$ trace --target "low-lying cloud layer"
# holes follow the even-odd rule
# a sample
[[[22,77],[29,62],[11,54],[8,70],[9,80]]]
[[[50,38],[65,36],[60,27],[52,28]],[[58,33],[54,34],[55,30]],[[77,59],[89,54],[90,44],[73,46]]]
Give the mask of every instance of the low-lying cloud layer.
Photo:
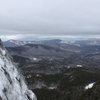
[[[52,37],[50,38],[57,37],[73,37],[84,37],[82,38],[89,37],[96,37],[96,38],[100,37],[100,0],[2,0],[4,1],[0,1],[0,37],[4,39],[12,39],[10,38],[17,39],[24,39],[29,38],[27,39],[38,38],[43,38]]]

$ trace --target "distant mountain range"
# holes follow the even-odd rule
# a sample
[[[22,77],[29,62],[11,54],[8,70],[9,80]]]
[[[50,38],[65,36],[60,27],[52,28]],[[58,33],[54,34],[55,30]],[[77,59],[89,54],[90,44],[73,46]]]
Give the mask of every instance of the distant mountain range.
[[[40,44],[42,42],[40,41],[23,41],[13,40],[9,40],[4,42],[5,47],[15,47],[24,45],[29,44]]]
[[[12,40],[4,41],[5,48],[6,47],[15,47],[22,46],[28,44],[42,44],[57,47],[55,46],[66,45],[73,45],[78,46],[87,45],[91,45],[92,46],[94,45],[97,46],[95,45],[100,46],[100,40],[99,39],[95,39],[83,40],[62,40],[58,39],[46,40],[39,40],[35,41],[37,40],[32,41],[28,41],[22,40],[24,41],[18,40],[14,40],[10,39]]]
[[[99,40],[76,40],[68,41],[70,40],[65,40],[53,39],[55,40],[51,40],[33,41],[25,41],[11,40],[4,42],[5,45],[7,49],[11,54],[14,58],[15,62],[19,63],[20,66],[23,66],[23,68],[25,71],[28,67],[28,70],[35,69],[32,71],[38,72],[36,71],[46,72],[44,71],[50,72],[54,71],[54,73],[56,68],[57,73],[61,67],[62,65],[62,70],[65,67],[77,67],[77,65],[81,65],[85,67],[96,67],[100,68],[100,44],[99,46],[100,42]],[[41,62],[43,63],[41,68],[35,68],[35,66],[41,66]],[[54,68],[54,70],[51,69]],[[52,68],[51,66],[52,64]]]

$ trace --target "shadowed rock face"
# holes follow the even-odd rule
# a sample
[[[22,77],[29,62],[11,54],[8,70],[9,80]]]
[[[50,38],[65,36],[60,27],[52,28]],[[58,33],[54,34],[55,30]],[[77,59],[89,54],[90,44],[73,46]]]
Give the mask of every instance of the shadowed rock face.
[[[13,61],[13,59],[12,58],[3,46],[1,40],[0,41],[0,100],[36,100],[36,97],[34,93],[30,90],[28,88],[25,82],[23,77],[17,68],[17,67]]]

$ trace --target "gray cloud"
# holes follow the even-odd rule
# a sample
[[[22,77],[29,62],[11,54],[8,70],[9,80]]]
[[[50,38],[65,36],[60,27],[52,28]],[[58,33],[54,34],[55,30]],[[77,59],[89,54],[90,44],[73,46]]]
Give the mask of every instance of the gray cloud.
[[[3,0],[1,1],[0,2],[0,36],[7,39],[12,38],[16,39],[21,38],[25,39],[25,36],[29,38],[34,37],[38,38],[37,37],[41,38],[46,37],[70,37],[85,37],[89,36],[94,37],[94,36],[97,37],[100,35],[100,8],[99,3],[100,5],[100,0]]]

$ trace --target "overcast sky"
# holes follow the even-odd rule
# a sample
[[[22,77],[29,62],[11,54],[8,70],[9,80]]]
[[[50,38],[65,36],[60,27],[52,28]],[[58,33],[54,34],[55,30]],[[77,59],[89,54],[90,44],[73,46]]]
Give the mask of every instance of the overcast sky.
[[[0,0],[0,37],[6,40],[7,39],[26,39],[41,38],[45,38],[49,37],[54,38],[54,37],[59,38],[68,37],[72,38],[76,37],[80,38],[81,37],[95,37],[99,38],[100,36],[100,0]]]

